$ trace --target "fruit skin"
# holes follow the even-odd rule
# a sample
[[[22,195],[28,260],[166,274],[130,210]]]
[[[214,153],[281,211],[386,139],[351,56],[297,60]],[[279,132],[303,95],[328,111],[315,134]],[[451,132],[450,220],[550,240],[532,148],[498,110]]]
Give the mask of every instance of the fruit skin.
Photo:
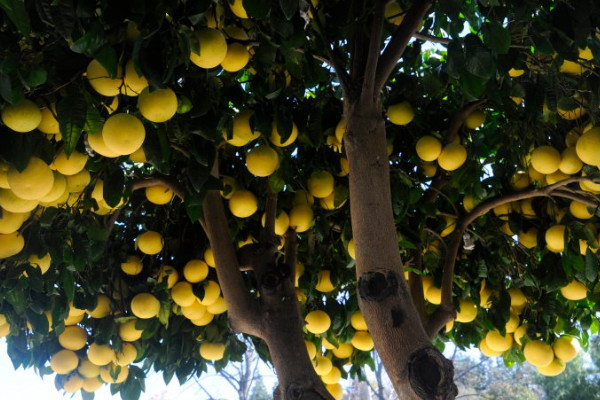
[[[250,59],[250,54],[247,49],[246,46],[240,43],[235,42],[228,44],[227,48],[227,52],[225,57],[221,63],[221,65],[225,71],[232,72],[236,72],[242,70],[248,63]]]
[[[146,293],[140,293],[135,296],[131,301],[131,310],[133,314],[137,317],[141,319],[148,319],[153,318],[157,316],[160,310],[160,302],[152,294]]]
[[[57,155],[53,161],[51,165],[55,167],[58,172],[63,175],[74,175],[78,173],[83,170],[87,161],[89,157],[85,154],[80,153],[76,150],[74,151],[67,157],[66,153],[62,149]]]
[[[212,361],[217,361],[222,359],[224,355],[226,348],[225,344],[219,343],[201,342],[199,349],[199,353],[201,357],[207,360]]]
[[[350,318],[350,323],[353,328],[358,331],[364,331],[368,330],[368,328],[361,311],[357,311],[353,313],[352,314]]]
[[[277,129],[277,124],[274,122],[272,126],[272,130],[269,139],[274,146],[281,147],[286,147],[294,143],[297,138],[298,134],[298,130],[297,125],[293,123],[291,132],[287,139],[283,142],[281,142],[281,136]]]
[[[485,339],[487,346],[493,351],[499,352],[503,352],[511,348],[513,343],[513,339],[512,334],[508,333],[503,337],[500,332],[496,329],[487,332]]]
[[[164,240],[161,234],[157,232],[153,231],[147,231],[137,236],[136,243],[140,251],[145,254],[152,255],[158,254],[162,249],[164,245]]]
[[[111,151],[118,155],[128,155],[139,149],[142,145],[145,139],[146,134],[145,129],[141,121],[136,117],[130,114],[121,113],[114,114],[107,119],[102,129],[102,138],[107,148]]]
[[[480,110],[476,110],[467,116],[465,120],[465,124],[467,128],[471,129],[475,129],[480,127],[485,123],[486,117],[485,113],[484,113]]]
[[[467,152],[464,146],[458,143],[448,143],[442,150],[437,160],[440,167],[447,171],[453,171],[461,167],[465,162],[467,158]]]
[[[306,324],[306,329],[310,332],[314,334],[320,334],[326,332],[329,328],[331,324],[331,320],[328,314],[321,310],[316,310],[308,313],[305,318]]]
[[[163,205],[168,203],[172,200],[174,196],[174,192],[169,188],[165,186],[161,185],[155,185],[157,186],[146,187],[145,192],[146,198],[152,203],[158,205]]]
[[[184,278],[191,283],[197,283],[203,281],[207,277],[208,273],[208,265],[204,261],[200,260],[189,260],[185,265],[183,271]]]
[[[531,154],[531,164],[535,170],[543,174],[551,174],[555,172],[559,169],[561,158],[560,152],[554,148],[550,146],[540,146],[534,150]]]
[[[314,214],[311,207],[307,205],[296,205],[290,210],[289,217],[290,222],[289,223],[290,228],[294,229],[297,233],[301,233],[307,231],[312,226],[313,222]]]
[[[143,330],[139,330],[135,328],[135,323],[136,325],[137,320],[133,319],[135,320],[130,320],[124,323],[119,326],[119,337],[124,341],[128,342],[132,342],[140,339],[143,332]]]
[[[356,331],[351,340],[351,344],[357,349],[363,351],[371,351],[374,347],[373,341],[369,332],[363,331]]]
[[[250,121],[254,114],[253,110],[244,110],[238,114],[233,118],[232,137],[228,138],[227,130],[223,130],[223,138],[230,144],[237,147],[245,146],[247,144],[260,136],[260,132],[255,131],[251,128]]]
[[[600,126],[589,130],[581,135],[577,141],[576,146],[576,153],[580,160],[586,164],[596,166],[600,165]]]
[[[210,28],[203,28],[197,32],[197,39],[199,43],[199,52],[192,51],[190,54],[190,60],[199,67],[208,69],[216,67],[225,59],[227,52],[227,43],[223,34],[218,30]]]
[[[401,102],[401,103],[389,106],[387,111],[387,115],[389,119],[393,124],[400,125],[405,125],[409,123],[413,120],[415,114],[413,109],[411,105],[406,101]]]
[[[416,144],[416,152],[420,159],[424,161],[429,162],[437,160],[442,150],[442,145],[439,139],[433,136],[429,135],[425,135],[418,140]]]
[[[47,164],[39,158],[35,157],[31,157],[26,167],[22,171],[18,171],[16,168],[12,167],[7,171],[7,180],[12,192],[18,197],[25,200],[38,200],[47,195],[52,189],[54,181],[54,174]]]
[[[482,354],[488,357],[496,357],[502,354],[502,352],[498,351],[493,351],[495,350],[490,349],[486,342],[485,338],[480,341],[478,346]]]
[[[52,370],[58,374],[67,374],[72,371],[76,369],[79,363],[79,359],[75,352],[71,350],[61,350],[56,353],[50,358],[50,366]]]
[[[193,292],[192,286],[189,282],[181,281],[176,283],[171,290],[171,296],[173,300],[177,305],[182,306],[190,306],[196,301],[196,297]]]
[[[56,111],[56,107],[55,103],[50,103],[49,107],[45,107],[41,109],[41,120],[37,128],[39,130],[44,133],[49,134],[56,134],[60,133],[59,123],[54,116],[57,115]]]
[[[325,293],[333,291],[335,288],[331,281],[331,270],[321,270],[317,275],[317,282],[314,288],[318,291]]]
[[[74,351],[82,349],[86,345],[87,339],[87,332],[82,327],[76,326],[69,326],[65,328],[62,334],[58,336],[58,340],[62,347],[68,350],[72,350]]]
[[[119,372],[115,378],[112,377],[116,373],[118,366],[113,363],[109,363],[105,368],[101,368],[100,373],[101,378],[104,382],[109,383],[121,383],[128,379],[127,378],[129,374],[129,368],[126,366],[121,366]]]
[[[37,128],[42,120],[42,113],[37,105],[32,100],[23,99],[17,104],[5,106],[1,113],[2,122],[9,128],[14,131],[22,133],[30,132]]]
[[[104,96],[110,97],[118,95],[123,82],[122,78],[123,74],[122,68],[118,65],[117,75],[115,78],[111,78],[109,72],[95,59],[88,64],[87,71],[87,80],[95,91]]]
[[[545,234],[545,238],[547,246],[549,250],[555,253],[559,253],[564,251],[564,238],[566,227],[563,225],[556,225],[549,227]]]
[[[324,198],[328,196],[333,192],[334,188],[334,178],[329,172],[325,171],[314,171],[311,175],[307,183],[309,193],[314,197],[319,198]]]
[[[566,364],[562,362],[558,358],[554,358],[551,363],[545,367],[537,367],[537,371],[541,374],[545,376],[556,376],[560,374],[565,370]]]
[[[569,362],[577,356],[577,348],[572,344],[573,337],[564,336],[555,340],[552,347],[555,357],[559,359],[563,362]]]
[[[25,245],[25,241],[23,236],[17,231],[9,234],[0,234],[0,259],[7,258],[15,255],[21,252]]]
[[[247,19],[248,17],[247,13],[243,6],[243,0],[233,0],[233,3],[229,2],[229,6],[234,15],[238,17],[243,19]]]
[[[233,215],[239,218],[246,218],[251,216],[257,211],[258,207],[258,202],[256,196],[251,192],[247,190],[239,190],[234,192],[229,200],[229,209]]]
[[[148,85],[147,79],[143,76],[138,75],[133,60],[129,60],[126,65],[125,70],[125,75],[123,80],[123,84],[120,89],[121,93],[127,96],[134,97],[139,95]]]
[[[130,275],[138,275],[143,269],[143,264],[141,259],[137,256],[131,255],[133,256],[128,256],[125,262],[121,264],[121,269],[125,274]]]
[[[177,96],[173,90],[169,88],[161,89],[150,91],[149,88],[145,88],[138,97],[138,108],[141,114],[148,120],[157,123],[161,123],[170,120],[175,114],[177,110],[178,104]]]
[[[279,165],[279,158],[277,152],[269,146],[261,145],[251,149],[246,156],[246,165],[249,172],[258,177],[266,177],[271,175],[275,172]]]
[[[570,203],[569,208],[569,210],[571,214],[575,217],[579,219],[588,219],[592,218],[595,214],[590,213],[586,204],[574,200]]]
[[[575,279],[568,284],[560,289],[561,294],[568,300],[581,300],[587,298],[587,287],[580,282]]]
[[[477,315],[477,308],[474,302],[470,299],[459,299],[459,305],[460,309],[457,313],[456,322],[467,323],[471,322],[476,319]]]
[[[539,340],[533,340],[528,342],[523,349],[523,353],[527,361],[537,367],[545,367],[549,365],[554,358],[554,354],[551,346],[548,344]]]

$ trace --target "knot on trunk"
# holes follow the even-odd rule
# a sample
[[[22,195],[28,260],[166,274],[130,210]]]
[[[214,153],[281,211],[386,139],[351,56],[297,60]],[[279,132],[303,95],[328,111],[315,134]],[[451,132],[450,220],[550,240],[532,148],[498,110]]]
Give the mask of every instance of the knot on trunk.
[[[390,296],[397,294],[399,285],[397,276],[394,271],[387,269],[382,269],[375,271],[368,271],[361,275],[358,284],[359,295],[363,300],[379,302]]]
[[[324,388],[319,388],[314,382],[304,381],[296,381],[291,383],[285,389],[283,394],[282,392],[282,388],[279,384],[275,389],[273,395],[273,400],[329,400],[330,398],[327,392],[321,393]]]
[[[410,384],[415,393],[421,398],[425,400],[454,400],[458,392],[457,388],[453,381],[454,373],[454,368],[451,362],[442,355],[436,347],[428,346],[415,351],[410,355],[408,367]]]

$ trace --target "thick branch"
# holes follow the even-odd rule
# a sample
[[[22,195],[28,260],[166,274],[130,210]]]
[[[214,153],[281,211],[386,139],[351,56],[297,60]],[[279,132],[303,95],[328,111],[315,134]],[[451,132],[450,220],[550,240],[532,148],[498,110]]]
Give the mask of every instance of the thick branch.
[[[486,102],[486,99],[480,99],[480,100],[468,103],[458,112],[453,116],[450,122],[447,133],[445,136],[444,140],[446,143],[450,143],[454,141],[457,135],[460,128],[463,124],[468,115],[469,115],[476,110],[483,104]]]
[[[384,14],[387,1],[383,0],[379,0],[376,4],[371,30],[368,49],[362,82],[362,87],[361,94],[369,93],[373,96],[378,96],[380,89],[375,87],[375,82],[380,51],[380,45],[384,21]]]
[[[399,27],[395,31],[379,60],[377,67],[377,71],[375,79],[375,90],[378,92],[382,88],[389,77],[396,67],[398,61],[401,57],[414,33],[416,32],[431,6],[434,0],[421,0],[413,3]]]
[[[422,323],[425,324],[427,316],[425,310],[425,303],[422,283],[422,279],[421,275],[411,271],[409,273],[409,281],[408,279],[409,288],[415,307],[420,317]],[[422,253],[422,247],[418,246],[416,253],[416,268],[420,271],[422,271],[422,262],[423,258]]]

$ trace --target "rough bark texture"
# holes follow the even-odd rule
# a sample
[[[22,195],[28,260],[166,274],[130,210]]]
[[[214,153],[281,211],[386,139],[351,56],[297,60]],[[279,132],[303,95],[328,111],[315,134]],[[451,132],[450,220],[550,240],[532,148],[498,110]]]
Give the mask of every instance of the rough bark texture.
[[[432,347],[414,304],[404,275],[398,246],[392,206],[384,121],[381,112],[382,108],[378,94],[373,97],[365,96],[354,102],[346,100],[344,114],[348,117],[344,139],[350,167],[350,199],[352,226],[356,255],[356,271],[359,282],[359,304],[381,359],[399,397],[403,399],[453,399],[456,394],[456,388],[452,381],[453,373],[452,365]]]

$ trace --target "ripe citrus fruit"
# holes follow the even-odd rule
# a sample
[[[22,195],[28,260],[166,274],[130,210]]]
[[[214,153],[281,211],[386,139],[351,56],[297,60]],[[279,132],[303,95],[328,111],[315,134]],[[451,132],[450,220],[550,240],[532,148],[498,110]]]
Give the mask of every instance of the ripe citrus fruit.
[[[194,319],[190,319],[191,323],[197,326],[206,326],[210,324],[213,320],[215,315],[207,311],[205,311],[203,315],[201,317]]]
[[[131,301],[131,310],[133,314],[137,317],[142,319],[146,319],[153,318],[157,316],[160,310],[160,302],[152,294],[146,293],[140,293],[135,296]]]
[[[0,259],[10,257],[15,255],[19,253],[23,249],[25,245],[25,241],[23,236],[17,231],[12,233],[6,234],[0,234]]]
[[[346,189],[341,186],[335,186],[333,192],[328,196],[319,200],[319,203],[323,209],[328,210],[335,210],[341,208],[346,202],[348,198],[348,194]]]
[[[353,328],[358,331],[364,331],[368,330],[368,328],[361,311],[356,311],[351,314],[350,321],[350,323]]]
[[[243,0],[232,0],[234,1],[228,3],[230,8],[234,15],[238,17],[243,19],[247,19],[249,17],[248,16],[243,6]]]
[[[457,313],[456,322],[467,323],[474,321],[477,316],[477,308],[473,300],[469,299],[459,299],[459,306],[460,310]]]
[[[277,152],[269,146],[264,145],[260,145],[251,149],[246,156],[246,166],[250,173],[251,173],[255,176],[261,177],[265,177],[269,176],[275,172],[279,165],[279,158]]]
[[[430,303],[435,305],[439,305],[441,304],[441,300],[442,294],[441,288],[436,287],[435,285],[431,285],[427,290],[425,294],[425,299]]]
[[[44,133],[49,134],[56,134],[60,133],[59,123],[55,116],[57,115],[55,103],[50,103],[49,107],[45,107],[41,109],[41,120],[37,128],[39,130]]]
[[[100,373],[100,367],[90,362],[86,357],[85,359],[81,359],[78,367],[77,370],[78,373],[85,378],[92,378],[97,377]]]
[[[239,218],[246,218],[252,215],[257,211],[258,207],[258,202],[256,196],[251,192],[247,190],[239,190],[234,192],[229,200],[229,209],[233,215]]]
[[[205,359],[210,361],[214,361],[221,360],[224,355],[226,347],[224,343],[220,343],[202,342],[199,349],[200,356]]]
[[[564,251],[565,231],[566,228],[565,225],[554,225],[547,229],[545,233],[545,238],[548,249],[554,253],[558,253]]]
[[[554,358],[551,363],[544,367],[537,367],[537,371],[542,375],[547,376],[556,376],[560,374],[565,370],[566,364],[562,362],[558,358]]]
[[[18,171],[15,167],[11,167],[7,173],[7,181],[13,193],[18,197],[25,200],[38,200],[48,194],[52,190],[54,179],[54,174],[47,164],[42,160],[36,157],[31,157],[27,165],[24,170]]]
[[[589,219],[593,217],[594,215],[588,210],[588,206],[584,203],[574,200],[570,203],[569,208],[569,210],[571,214],[575,217],[579,219]]]
[[[339,343],[337,347],[332,348],[332,353],[338,358],[343,359],[351,357],[352,354],[354,350],[353,346],[349,343]]]
[[[484,113],[480,110],[476,110],[467,116],[465,120],[465,124],[467,128],[471,129],[475,129],[480,127],[485,123],[486,117],[485,113]]]
[[[527,361],[535,366],[540,367],[545,367],[549,365],[554,358],[554,354],[551,346],[548,344],[539,340],[532,340],[526,344],[523,350],[523,353]]]
[[[321,310],[316,310],[308,313],[305,318],[306,324],[306,329],[310,332],[314,334],[320,334],[326,332],[329,328],[331,324],[331,320],[328,314]]]
[[[143,330],[139,330],[135,327],[137,320],[133,319],[135,320],[130,320],[123,323],[119,326],[119,337],[124,341],[128,342],[132,342],[140,339],[143,332]]]
[[[517,328],[518,328],[520,321],[520,320],[519,316],[511,312],[510,315],[509,319],[506,323],[505,325],[505,329],[506,333],[514,333]]]
[[[251,128],[250,120],[254,114],[252,110],[244,110],[238,114],[233,118],[232,137],[230,138],[227,137],[227,131],[224,130],[223,135],[224,139],[226,139],[229,144],[239,147],[244,146],[253,140],[259,137],[260,133]]]
[[[207,277],[208,273],[208,265],[203,261],[198,259],[194,259],[187,262],[184,267],[183,272],[184,277],[188,282],[193,283],[197,283],[203,281]]]
[[[290,210],[289,217],[289,224],[290,228],[294,229],[297,233],[301,233],[307,231],[312,226],[313,222],[314,214],[311,207],[307,205],[296,205]]]
[[[79,193],[84,190],[86,186],[90,183],[91,179],[91,175],[88,171],[84,169],[74,175],[70,175],[66,177],[66,181],[67,189],[70,193]]]
[[[207,280],[204,285],[204,295],[199,301],[203,306],[208,306],[216,302],[219,297],[221,292],[219,284],[216,282],[211,280]]]
[[[110,299],[105,295],[99,294],[97,298],[97,303],[95,308],[91,310],[87,310],[87,313],[93,318],[100,319],[105,317],[110,314],[111,310],[111,306]]]
[[[487,345],[491,350],[499,352],[503,352],[511,348],[513,343],[513,339],[512,334],[508,333],[504,336],[496,329],[489,331],[486,335],[485,339]]]
[[[116,352],[115,364],[119,366],[125,366],[130,364],[136,360],[138,354],[136,347],[132,344],[128,342],[123,343],[121,351]]]
[[[105,122],[102,129],[102,138],[107,148],[111,151],[118,155],[128,155],[139,149],[142,145],[146,135],[144,126],[138,118],[130,114],[121,113],[110,116]]]
[[[307,185],[309,193],[314,197],[319,198],[324,198],[328,196],[333,192],[334,188],[334,178],[329,172],[325,171],[314,171],[308,180]]]
[[[554,148],[550,146],[540,146],[534,150],[531,154],[531,164],[535,170],[543,174],[551,174],[557,171],[559,168],[561,157],[560,153]]]
[[[206,306],[202,305],[199,301],[195,301],[191,306],[183,307],[181,309],[182,314],[187,318],[191,320],[198,320],[204,317],[207,312]]]
[[[38,127],[42,119],[42,113],[37,105],[32,100],[23,99],[19,103],[12,105],[8,105],[3,108],[1,112],[1,118],[3,123],[9,128],[14,131],[23,133],[32,131]]]
[[[309,359],[313,360],[316,356],[316,351],[317,353],[316,346],[313,342],[306,340],[304,340],[306,346]]]
[[[174,116],[177,110],[178,104],[177,96],[173,90],[169,88],[161,89],[150,91],[149,88],[145,88],[138,97],[138,108],[141,114],[148,120],[157,123],[168,121]]]
[[[45,255],[41,257],[41,258],[34,254],[32,255],[28,258],[28,262],[32,265],[40,269],[42,275],[46,273],[49,269],[51,264],[51,257],[50,253],[46,253]]]
[[[331,280],[331,270],[323,270],[318,272],[317,277],[317,282],[315,288],[317,291],[325,293],[333,291],[335,288]]]
[[[521,289],[517,288],[512,288],[508,290],[508,291],[511,301],[511,307],[520,307],[524,306],[527,302],[527,298],[524,294]]]
[[[64,381],[63,386],[63,390],[67,393],[74,393],[78,391],[82,388],[83,384],[83,378],[77,374],[72,374],[68,379]]]
[[[157,280],[160,284],[166,280],[167,288],[170,289],[177,283],[179,279],[179,275],[176,269],[169,265],[164,265],[160,267]]]
[[[171,296],[173,300],[177,305],[182,306],[190,306],[196,301],[196,297],[193,292],[191,283],[184,281],[182,281],[175,284],[171,290]]]
[[[340,143],[342,143],[343,137],[345,133],[346,128],[346,124],[345,117],[342,116],[342,117],[338,123],[335,128],[335,136]]]
[[[227,43],[225,38],[221,32],[215,29],[209,28],[203,28],[197,32],[198,47],[199,47],[198,52],[192,51],[190,55],[190,60],[196,65],[202,68],[213,68],[219,65],[224,59],[227,53]]]
[[[500,355],[503,353],[500,351],[495,351],[489,348],[488,344],[487,343],[485,338],[480,341],[478,346],[482,354],[488,357],[495,357]]]
[[[223,176],[221,179],[223,190],[220,191],[221,196],[226,199],[229,199],[234,192],[239,189],[239,186],[234,178],[227,176]]]
[[[100,376],[102,380],[106,383],[111,383],[115,384],[124,382],[127,380],[129,373],[129,368],[126,366],[118,366],[113,363],[109,363],[106,367],[100,369]]]
[[[317,375],[321,376],[325,375],[330,372],[333,367],[333,365],[330,359],[326,357],[318,355],[315,359],[313,363],[314,368]]]
[[[68,350],[72,350],[74,351],[82,349],[86,345],[87,341],[87,333],[83,327],[77,326],[69,326],[65,328],[62,334],[58,336],[58,340],[62,347]]]
[[[395,25],[400,25],[404,18],[405,14],[402,8],[397,1],[392,1],[387,4],[384,14],[385,18]]]
[[[232,72],[236,72],[241,70],[247,65],[250,58],[250,54],[247,49],[246,46],[237,42],[228,44],[225,58],[222,60],[221,65],[225,71]]]
[[[572,146],[566,148],[561,154],[561,160],[559,166],[559,170],[565,174],[571,175],[578,173],[582,169],[583,165],[582,161],[577,154],[576,147]]]
[[[326,388],[329,393],[334,399],[335,400],[341,400],[343,397],[343,392],[344,394],[343,387],[338,383],[334,383],[336,384],[328,384],[327,383]]]
[[[333,366],[329,372],[321,377],[322,381],[326,384],[334,384],[338,383],[341,378],[341,372],[337,367]]]
[[[61,350],[56,353],[50,358],[50,366],[53,371],[58,374],[67,374],[72,371],[76,369],[79,363],[79,359],[76,354],[76,353],[70,350]]]
[[[142,146],[139,149],[129,155],[129,159],[133,162],[138,163],[144,163],[148,162],[145,152]]]
[[[215,260],[214,258],[214,254],[211,248],[207,248],[204,253],[204,257],[206,264],[210,267],[215,268],[216,266]]]
[[[600,126],[589,130],[581,135],[577,141],[576,146],[576,153],[580,160],[589,165],[597,166],[600,165]]]
[[[136,240],[136,243],[140,251],[145,254],[151,255],[158,254],[162,249],[164,245],[164,240],[161,234],[157,232],[153,231],[146,231],[146,232],[139,234]]]
[[[104,366],[112,362],[115,358],[115,352],[110,346],[106,345],[101,345],[97,343],[92,343],[89,347],[87,352],[88,360],[95,365],[100,366]]]
[[[102,381],[96,376],[97,377],[85,378],[84,378],[82,386],[82,390],[88,393],[93,393],[103,386],[104,382]]]
[[[561,294],[568,300],[579,300],[587,298],[587,287],[580,282],[575,279],[568,284],[560,289]]]
[[[577,348],[572,344],[573,337],[563,336],[555,340],[552,346],[553,351],[555,356],[565,363],[570,361],[577,356]]]
[[[87,142],[89,146],[94,152],[99,154],[105,157],[112,158],[118,157],[120,154],[117,153],[108,148],[104,141],[103,137],[101,133],[94,134],[88,133],[86,137],[87,138]]]
[[[142,272],[143,266],[142,261],[140,257],[133,255],[127,257],[125,262],[121,263],[121,269],[125,274],[130,275],[137,275]]]
[[[269,140],[276,146],[281,147],[285,147],[290,145],[296,141],[298,134],[298,129],[295,123],[293,123],[291,132],[287,139],[283,143],[281,140],[281,136],[277,129],[277,125],[274,121],[272,128],[271,134]]]
[[[110,97],[118,95],[120,93],[120,89],[123,83],[122,77],[123,75],[121,66],[118,66],[117,75],[115,78],[111,78],[109,72],[97,60],[93,60],[88,64],[87,71],[87,80],[95,91],[104,96]]]
[[[442,150],[437,159],[438,163],[444,170],[449,171],[453,171],[461,167],[465,162],[467,158],[467,152],[464,146],[458,143],[450,143],[445,145]]]
[[[425,135],[418,140],[416,144],[416,151],[418,156],[421,160],[429,162],[437,160],[442,150],[442,145],[439,139],[433,136],[429,135]]]
[[[389,106],[387,111],[387,115],[389,119],[393,124],[400,125],[405,125],[409,123],[413,120],[414,116],[414,112],[411,105],[407,101],[403,101],[403,102]]]
[[[5,210],[1,210],[0,223],[0,234],[6,234],[16,232],[22,225],[25,220],[29,217],[30,213],[15,213]]]
[[[370,351],[374,348],[374,344],[372,339],[370,333],[365,331],[356,331],[351,339],[351,343],[356,349],[364,351]]]
[[[125,69],[125,73],[123,81],[123,84],[120,88],[121,94],[133,97],[140,95],[145,88],[148,87],[148,81],[143,75],[139,75],[135,67],[133,60],[129,60],[126,65]]]
[[[146,187],[145,192],[146,197],[152,204],[163,205],[169,203],[172,199],[174,195],[173,191],[167,187],[163,185],[155,185],[157,186]]]
[[[519,231],[518,238],[518,242],[522,245],[527,248],[532,248],[536,246],[537,246],[537,235],[538,233],[536,228],[533,227],[526,231]]]
[[[519,326],[518,326],[513,333],[513,336],[514,340],[518,345],[522,345],[522,339],[527,333],[528,324],[524,324]]]
[[[57,171],[63,175],[73,175],[78,173],[84,168],[87,161],[89,157],[85,154],[83,154],[75,150],[67,157],[66,153],[62,150],[58,152],[58,153],[51,165],[51,166],[55,167]]]
[[[525,72],[526,71],[522,69],[518,69],[512,68],[508,71],[509,76],[514,78],[523,75]]]

